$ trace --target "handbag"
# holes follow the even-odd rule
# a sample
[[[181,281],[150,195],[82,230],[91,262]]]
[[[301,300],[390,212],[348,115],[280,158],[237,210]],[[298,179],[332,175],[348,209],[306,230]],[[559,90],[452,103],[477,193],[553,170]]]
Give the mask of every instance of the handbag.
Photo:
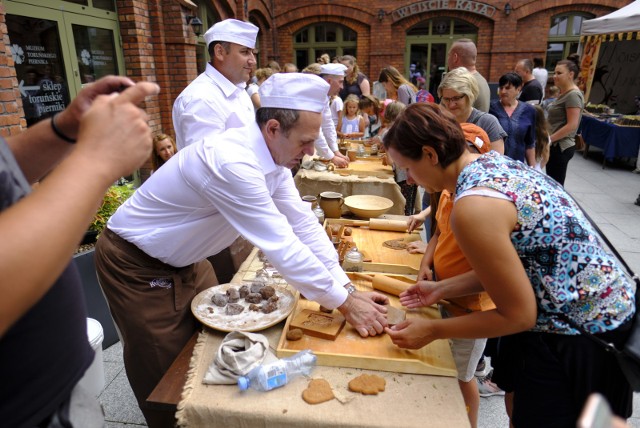
[[[609,343],[602,339],[592,334],[564,314],[560,317],[583,335],[592,340],[607,351],[614,354],[621,369],[634,392],[640,392],[640,311],[638,311],[640,300],[639,289],[640,291],[640,278],[631,269],[615,248],[600,229],[593,221],[590,217],[574,199],[575,202],[608,247],[636,283],[636,291],[635,295],[636,311],[631,321],[632,323],[627,341],[621,349],[617,348],[613,343]]]
[[[581,134],[576,134],[574,138],[576,151],[582,151],[585,149],[586,145],[584,139]]]

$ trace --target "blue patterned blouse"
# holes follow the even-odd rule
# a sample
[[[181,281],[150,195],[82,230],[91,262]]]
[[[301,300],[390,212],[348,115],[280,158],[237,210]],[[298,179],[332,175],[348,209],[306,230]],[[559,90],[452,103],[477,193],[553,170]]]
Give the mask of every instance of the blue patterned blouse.
[[[558,183],[544,174],[492,151],[466,166],[458,178],[456,196],[476,187],[493,189],[507,196],[517,207],[517,224],[511,235],[511,239],[534,289],[538,309],[537,321],[533,331],[567,334],[579,334],[556,315],[563,313],[590,332],[597,333],[613,330],[628,320],[635,312],[635,285],[614,257],[606,251],[597,233],[573,200]]]

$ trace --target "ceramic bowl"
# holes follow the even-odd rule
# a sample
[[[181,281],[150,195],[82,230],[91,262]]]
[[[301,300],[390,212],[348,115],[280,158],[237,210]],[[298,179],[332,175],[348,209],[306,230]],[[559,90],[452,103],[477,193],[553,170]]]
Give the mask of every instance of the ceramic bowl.
[[[377,217],[384,214],[393,207],[394,203],[390,199],[373,195],[355,195],[345,198],[344,204],[352,213],[361,218],[368,218]]]

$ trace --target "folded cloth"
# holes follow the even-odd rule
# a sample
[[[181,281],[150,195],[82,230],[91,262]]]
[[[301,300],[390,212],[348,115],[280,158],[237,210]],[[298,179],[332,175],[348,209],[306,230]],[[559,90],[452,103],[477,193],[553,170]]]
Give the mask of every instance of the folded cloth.
[[[209,366],[203,380],[203,384],[235,384],[240,376],[246,375],[251,369],[262,364],[268,364],[277,360],[277,357],[270,351],[268,339],[264,335],[245,332],[234,331],[228,334],[223,340],[212,363]]]

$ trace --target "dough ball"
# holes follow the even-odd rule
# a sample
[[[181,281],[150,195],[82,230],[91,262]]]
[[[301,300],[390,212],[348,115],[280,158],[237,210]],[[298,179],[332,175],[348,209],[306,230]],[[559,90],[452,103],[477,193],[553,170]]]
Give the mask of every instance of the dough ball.
[[[297,328],[293,328],[295,329],[290,329],[286,334],[286,339],[291,341],[295,341],[299,340],[303,337],[304,333],[301,329]]]
[[[240,304],[235,303],[231,303],[227,305],[226,310],[226,314],[229,315],[237,315],[244,311],[244,307]]]
[[[249,306],[249,310],[252,311],[258,312],[261,311],[262,307],[261,305],[253,303],[252,302]]]
[[[346,227],[343,232],[344,236],[351,236],[353,232],[353,229],[350,227]]]
[[[274,288],[271,286],[266,286],[262,288],[261,288],[259,292],[261,295],[263,299],[267,300],[271,297],[276,293]]]
[[[212,297],[212,301],[216,306],[223,307],[227,304],[228,300],[227,296],[225,294],[219,293],[215,293]]]
[[[275,302],[267,302],[263,304],[262,308],[262,312],[266,314],[273,312],[277,309],[277,303]]]
[[[246,285],[244,285],[240,287],[239,292],[240,298],[245,298],[250,292],[249,287]]]
[[[264,287],[264,283],[254,281],[251,285],[250,291],[252,292],[250,293],[259,293],[262,288]]]
[[[246,301],[250,303],[259,303],[262,301],[262,297],[260,293],[249,293],[245,298]]]
[[[227,289],[226,294],[228,298],[228,302],[231,303],[236,303],[240,299],[240,295],[238,289],[234,288],[231,288]]]
[[[269,298],[268,301],[269,302],[276,302],[280,299],[279,298],[277,294],[275,294]]]

